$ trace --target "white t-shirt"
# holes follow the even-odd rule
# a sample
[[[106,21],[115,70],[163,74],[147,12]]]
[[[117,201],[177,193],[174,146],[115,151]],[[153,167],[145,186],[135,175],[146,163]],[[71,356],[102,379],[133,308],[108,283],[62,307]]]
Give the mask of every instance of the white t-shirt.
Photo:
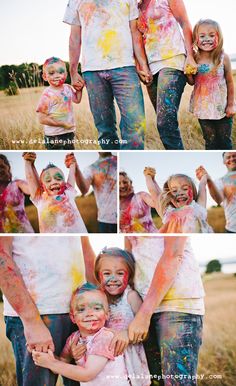
[[[224,197],[223,201],[223,205],[225,213],[226,221],[226,229],[231,232],[235,232],[236,234],[236,171],[231,171],[233,172],[229,172],[224,176],[215,182],[217,187],[223,195]]]
[[[111,224],[117,224],[117,157],[113,155],[105,158],[100,158],[95,162],[84,170],[83,174],[85,178],[89,180],[90,183],[93,187],[98,210],[98,221]]]
[[[77,194],[76,190],[69,185],[65,190],[63,194],[58,195],[54,196],[48,196],[45,191],[40,198],[35,198],[31,200],[38,210],[39,224],[40,233],[87,233],[87,230],[84,224],[83,220],[77,207],[75,202],[75,198]]]
[[[182,262],[173,284],[158,307],[154,312],[162,312],[166,311],[183,312],[193,314],[204,315],[204,303],[203,299],[204,295],[204,291],[199,269],[198,264],[193,254],[189,241],[187,241]],[[151,283],[155,270],[156,266],[160,259],[164,251],[164,237],[144,236],[134,237],[136,236],[129,236],[128,238],[132,245],[132,252],[134,256],[136,264],[135,275],[135,287],[143,299],[145,299]]]
[[[73,113],[73,109],[72,102],[77,100],[75,92],[70,85],[64,84],[62,89],[57,90],[49,86],[44,91],[41,97],[36,111],[43,113],[56,120],[73,125],[73,127],[67,130],[63,127],[57,126],[52,126],[44,125],[44,129],[45,135],[50,136],[55,136],[69,133],[74,132],[76,128]]]
[[[129,23],[132,20],[137,19],[139,15],[136,0],[69,0],[64,17],[63,21],[71,25],[81,26],[82,50],[81,54],[82,56],[82,71],[92,71],[105,70],[134,65],[132,38]]]
[[[58,237],[36,236],[19,236],[13,237],[13,248],[12,255],[15,263],[19,269],[26,287],[37,306],[41,315],[48,314],[60,314],[69,312],[69,305],[72,291],[85,282],[84,275],[84,265],[80,237],[66,236]],[[17,314],[13,309],[6,299],[4,299],[4,315],[11,316],[17,316]]]

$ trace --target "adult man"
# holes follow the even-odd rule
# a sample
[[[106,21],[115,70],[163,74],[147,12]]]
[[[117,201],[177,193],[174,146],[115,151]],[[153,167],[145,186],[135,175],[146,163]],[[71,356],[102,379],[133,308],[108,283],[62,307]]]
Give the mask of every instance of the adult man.
[[[98,210],[98,217],[99,233],[117,233],[117,157],[110,152],[99,152],[99,158],[92,164],[85,169],[83,173],[82,173],[76,160],[73,154],[68,154],[66,157],[66,164],[69,168],[71,162],[76,162],[76,183],[82,194],[86,194],[88,192],[91,184],[93,188]]]
[[[218,180],[214,182],[209,175],[204,167],[200,167],[197,171],[197,175],[200,180],[202,174],[208,174],[208,187],[211,195],[218,205],[223,204],[224,209],[225,213],[226,223],[225,229],[226,233],[236,233],[236,152],[223,152],[223,162],[227,169],[228,170],[226,174]]]
[[[19,386],[55,386],[57,376],[46,369],[35,367],[31,355],[32,350],[47,352],[49,348],[59,355],[68,337],[74,328],[69,316],[69,304],[72,291],[84,281],[84,267],[79,237],[48,237],[33,236],[29,237],[0,237],[0,286],[5,296],[4,303],[4,312],[6,324],[6,333],[12,344],[16,362],[17,382]],[[88,280],[92,280],[93,273],[90,259],[94,257],[87,237],[81,238],[83,251],[86,264],[87,269],[86,276]],[[65,380],[65,385],[74,385],[73,381]]]
[[[98,132],[99,143],[103,149],[120,149],[116,126],[116,118],[114,104],[115,97],[121,114],[120,128],[122,140],[121,149],[144,149],[144,141],[145,123],[143,98],[139,80],[135,67],[133,53],[135,56],[140,75],[143,81],[149,83],[152,77],[149,71],[142,41],[142,37],[137,28],[138,9],[136,0],[69,0],[63,21],[71,25],[71,30],[69,47],[70,61],[70,71],[72,83],[75,89],[80,90],[86,84],[89,97],[90,106]],[[78,73],[78,62],[82,50],[82,70],[84,81]]]

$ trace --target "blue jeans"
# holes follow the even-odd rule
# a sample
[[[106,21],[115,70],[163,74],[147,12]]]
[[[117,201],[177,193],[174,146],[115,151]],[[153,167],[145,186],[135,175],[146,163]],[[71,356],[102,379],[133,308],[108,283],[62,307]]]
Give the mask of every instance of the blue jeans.
[[[231,136],[232,132],[233,118],[224,117],[224,118],[217,120],[205,120],[199,119],[200,124],[205,142],[205,146],[206,150],[232,150],[232,143]]]
[[[162,312],[153,314],[150,327],[148,340],[145,343],[145,349],[151,374],[157,374],[157,378],[153,381],[153,385],[162,385],[171,386],[175,385],[192,386],[197,384],[196,379],[199,349],[202,342],[202,316],[184,313],[174,312]]]
[[[161,140],[165,148],[171,150],[182,150],[184,149],[178,125],[178,111],[183,91],[186,84],[186,78],[183,72],[172,68],[164,68],[154,75],[152,84],[146,88],[157,115],[157,126]]]
[[[117,233],[117,224],[106,223],[98,221],[99,233]]]
[[[101,71],[87,71],[83,73],[89,98],[90,107],[98,133],[98,142],[103,150],[115,149],[144,150],[144,135],[146,127],[143,96],[139,79],[136,70],[134,66],[131,66]],[[117,134],[115,109],[114,102],[115,98],[119,108],[121,116],[120,126],[121,138],[121,142]]]
[[[11,341],[14,353],[16,364],[16,368],[17,382],[18,386],[55,386],[57,379],[57,375],[53,374],[50,370],[36,366],[33,361],[31,355],[26,348],[26,341],[25,339],[23,325],[19,317],[5,317],[6,329],[6,334],[9,340]],[[51,333],[55,347],[55,355],[60,355],[68,337],[75,329],[75,325],[73,325],[68,314],[60,314],[56,315],[47,315],[41,316]],[[80,383],[64,378],[64,385],[71,386],[78,386]]]

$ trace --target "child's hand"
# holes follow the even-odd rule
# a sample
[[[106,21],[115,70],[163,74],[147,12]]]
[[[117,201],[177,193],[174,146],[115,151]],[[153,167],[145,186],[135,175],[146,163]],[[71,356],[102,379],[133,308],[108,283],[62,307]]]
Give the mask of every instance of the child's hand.
[[[32,163],[32,165],[35,161],[37,157],[36,153],[34,152],[23,152],[22,156],[26,162],[27,161],[28,161]]]
[[[156,172],[155,168],[149,167],[145,167],[144,170],[144,172],[143,172],[145,176],[151,176],[153,180],[155,178]]]
[[[129,343],[128,333],[127,330],[123,330],[118,332],[117,332],[112,340],[110,345],[109,348],[110,350],[114,350],[114,355],[117,356],[123,354]]]
[[[225,113],[226,111],[226,117],[227,117],[229,118],[234,116],[236,112],[235,109],[234,105],[228,105],[226,108]]]
[[[71,168],[70,167],[72,164],[77,162],[75,157],[74,154],[75,153],[70,153],[66,155],[65,160],[65,165],[67,168]]]
[[[86,345],[79,342],[77,343],[73,342],[71,345],[71,354],[73,358],[76,362],[83,357],[87,350]]]
[[[33,360],[35,364],[35,365],[46,368],[50,368],[54,362],[58,361],[57,360],[54,356],[53,352],[50,350],[46,353],[35,351],[37,350],[33,350],[32,353]]]
[[[74,127],[74,124],[73,123],[63,122],[59,122],[59,125],[65,129],[68,130]]]
[[[202,180],[202,177],[206,175],[208,180],[210,177],[206,170],[203,166],[199,166],[196,170],[196,176],[200,182],[201,178]]]

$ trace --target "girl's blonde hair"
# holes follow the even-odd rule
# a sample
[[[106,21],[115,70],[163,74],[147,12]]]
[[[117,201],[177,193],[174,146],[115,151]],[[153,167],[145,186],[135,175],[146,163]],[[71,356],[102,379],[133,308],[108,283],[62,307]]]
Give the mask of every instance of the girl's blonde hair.
[[[176,175],[171,175],[168,179],[164,184],[163,186],[163,190],[160,196],[160,203],[161,215],[163,216],[167,206],[172,205],[170,206],[174,207],[173,203],[171,201],[173,197],[170,190],[170,184],[172,179],[178,178],[182,178],[186,179],[188,183],[191,187],[193,192],[193,200],[195,200],[196,201],[198,196],[197,189],[194,182],[193,181],[189,176],[182,174],[174,174]]]
[[[193,30],[193,34],[194,56],[196,61],[198,62],[199,56],[200,56],[199,51],[197,44],[198,30],[200,26],[206,24],[208,25],[212,25],[216,31],[218,35],[218,45],[212,50],[210,54],[213,62],[216,67],[220,64],[221,56],[223,52],[223,37],[220,25],[215,21],[211,19],[200,19],[195,26]]]

